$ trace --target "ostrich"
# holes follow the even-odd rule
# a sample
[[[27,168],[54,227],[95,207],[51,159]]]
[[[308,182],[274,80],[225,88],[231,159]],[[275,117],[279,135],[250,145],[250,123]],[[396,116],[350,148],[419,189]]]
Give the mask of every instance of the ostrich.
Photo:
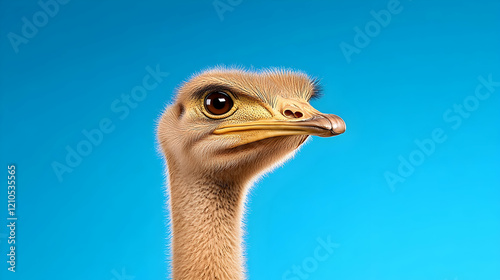
[[[245,279],[242,247],[242,218],[246,194],[254,179],[289,158],[310,135],[325,137],[338,135],[345,131],[345,123],[339,116],[321,113],[309,104],[309,100],[318,95],[318,84],[303,73],[276,69],[251,72],[242,70],[217,68],[203,72],[183,84],[178,90],[174,103],[167,107],[159,121],[157,131],[158,141],[166,159],[169,185],[168,189],[172,231],[172,277],[176,280],[205,280],[209,279],[230,280]]]

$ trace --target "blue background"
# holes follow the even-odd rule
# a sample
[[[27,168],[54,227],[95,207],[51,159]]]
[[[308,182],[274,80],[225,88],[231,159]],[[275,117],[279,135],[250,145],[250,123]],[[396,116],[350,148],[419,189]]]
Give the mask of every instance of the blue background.
[[[499,1],[401,1],[402,12],[393,15],[388,25],[373,33],[369,43],[347,59],[339,45],[344,42],[354,46],[355,26],[362,29],[374,19],[370,11],[386,10],[389,1],[232,1],[233,7],[219,16],[212,1],[73,1],[59,7],[59,11],[15,52],[7,34],[22,35],[23,16],[32,22],[34,14],[43,8],[35,1],[0,1],[0,33],[1,159],[2,189],[6,190],[7,164],[17,164],[17,273],[7,272],[7,226],[0,226],[0,279],[164,279],[169,274],[163,162],[155,147],[155,123],[177,86],[194,72],[216,65],[233,65],[259,69],[272,66],[299,69],[321,79],[325,95],[311,104],[321,111],[338,114],[346,121],[348,129],[344,135],[328,139],[314,138],[288,163],[260,180],[249,196],[246,232],[247,263],[249,279],[303,279],[286,274],[293,266],[306,267],[308,279],[500,279],[500,129],[500,86],[464,118],[453,112],[454,122],[442,116],[455,105],[470,101],[479,83],[478,76],[500,81]],[[64,164],[68,146],[73,149],[86,138],[81,131],[96,129],[103,118],[109,118],[115,128],[70,172],[58,179],[52,165],[55,161]],[[170,74],[122,119],[110,106],[141,83],[148,67],[157,67]],[[443,129],[446,138],[410,174],[391,188],[384,175],[387,171],[397,174],[400,160],[419,153],[415,141],[431,138],[434,129]],[[313,260],[318,237],[339,244],[325,261]],[[0,202],[2,225],[7,223],[7,196],[3,190]]]

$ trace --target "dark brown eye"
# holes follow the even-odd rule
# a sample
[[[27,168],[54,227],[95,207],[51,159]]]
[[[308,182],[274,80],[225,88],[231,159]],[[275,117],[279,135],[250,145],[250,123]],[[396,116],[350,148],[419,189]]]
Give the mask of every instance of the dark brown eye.
[[[204,104],[207,111],[214,115],[221,115],[226,113],[230,111],[233,106],[233,102],[230,96],[227,94],[223,92],[215,92],[211,93],[206,96]]]

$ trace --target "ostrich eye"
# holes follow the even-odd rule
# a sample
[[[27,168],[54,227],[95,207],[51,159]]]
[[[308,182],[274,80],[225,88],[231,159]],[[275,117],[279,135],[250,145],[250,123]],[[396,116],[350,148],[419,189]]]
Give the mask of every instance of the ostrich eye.
[[[230,111],[233,106],[233,101],[229,95],[223,92],[214,92],[212,93],[211,93],[206,96],[204,104],[207,111],[214,115],[221,115],[226,113]]]

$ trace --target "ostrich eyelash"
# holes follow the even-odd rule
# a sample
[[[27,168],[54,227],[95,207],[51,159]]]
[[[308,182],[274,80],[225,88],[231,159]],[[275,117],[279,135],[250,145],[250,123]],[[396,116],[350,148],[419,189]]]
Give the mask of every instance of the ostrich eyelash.
[[[218,92],[216,91],[228,92],[233,93],[233,95],[236,97],[234,98],[238,98],[236,94],[235,95],[234,93],[234,89],[224,85],[219,85],[213,84],[211,85],[207,85],[200,88],[195,91],[192,96],[195,98],[200,99],[198,98],[203,98],[206,93],[209,92]]]

